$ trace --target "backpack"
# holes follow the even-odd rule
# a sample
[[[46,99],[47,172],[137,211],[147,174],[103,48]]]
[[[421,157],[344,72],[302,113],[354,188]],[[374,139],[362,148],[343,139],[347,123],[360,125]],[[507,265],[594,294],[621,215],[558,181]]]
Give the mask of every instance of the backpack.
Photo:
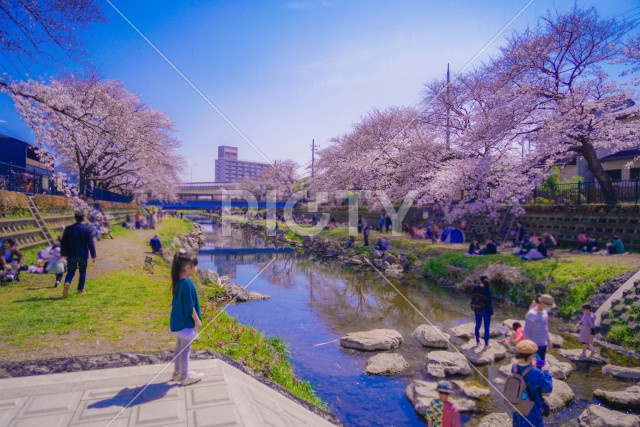
[[[472,295],[471,301],[470,305],[474,312],[479,312],[485,310],[487,301],[486,296],[482,293],[478,292],[474,292]]]
[[[535,404],[533,397],[530,395],[526,381],[524,376],[534,368],[531,366],[527,367],[522,374],[518,374],[517,365],[514,364],[512,368],[512,372],[506,380],[503,391],[503,396],[505,397],[505,401],[509,406],[513,405],[520,414],[527,416],[531,411]]]

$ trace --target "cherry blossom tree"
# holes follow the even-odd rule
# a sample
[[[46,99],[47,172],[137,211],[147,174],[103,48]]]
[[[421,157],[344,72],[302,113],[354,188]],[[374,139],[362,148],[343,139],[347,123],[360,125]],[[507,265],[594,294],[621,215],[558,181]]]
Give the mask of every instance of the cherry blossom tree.
[[[184,162],[175,151],[179,146],[174,136],[175,125],[164,113],[155,110],[141,102],[137,96],[127,91],[119,81],[100,81],[94,74],[86,78],[67,77],[51,80],[47,83],[33,80],[11,84],[10,94],[15,101],[16,107],[28,125],[33,130],[40,148],[46,148],[65,166],[79,176],[79,191],[83,195],[88,185],[135,195],[140,198],[150,195],[161,198],[171,197],[175,184],[178,180],[179,167]]]
[[[78,36],[78,30],[93,22],[102,21],[104,18],[100,9],[94,0],[2,0],[0,4],[0,48],[5,55],[40,59],[44,56],[51,58],[57,50],[72,58],[78,58],[83,52],[82,48],[83,42]]]

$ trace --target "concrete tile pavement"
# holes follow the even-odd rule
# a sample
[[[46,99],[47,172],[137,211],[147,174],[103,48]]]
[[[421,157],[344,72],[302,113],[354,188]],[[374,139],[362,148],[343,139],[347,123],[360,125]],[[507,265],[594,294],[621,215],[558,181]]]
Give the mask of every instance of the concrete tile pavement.
[[[217,359],[190,361],[190,369],[204,373],[203,381],[186,387],[171,381],[172,365],[152,381],[165,365],[152,365],[6,379],[0,380],[0,426],[21,427],[53,427],[76,426],[80,427],[107,426],[111,427],[160,426],[192,427],[219,426],[275,426],[279,427],[316,426],[320,427],[335,425],[313,412],[225,362]]]

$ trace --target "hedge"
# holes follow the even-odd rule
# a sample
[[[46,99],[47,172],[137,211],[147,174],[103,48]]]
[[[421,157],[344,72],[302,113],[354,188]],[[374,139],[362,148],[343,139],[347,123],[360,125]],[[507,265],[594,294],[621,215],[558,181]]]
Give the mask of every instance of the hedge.
[[[61,196],[39,195],[34,195],[32,198],[34,202],[38,209],[53,210],[67,210],[72,208],[69,200],[65,197]]]
[[[28,201],[26,196],[22,193],[12,192],[0,190],[0,210],[5,211],[9,210],[24,209],[28,209]]]

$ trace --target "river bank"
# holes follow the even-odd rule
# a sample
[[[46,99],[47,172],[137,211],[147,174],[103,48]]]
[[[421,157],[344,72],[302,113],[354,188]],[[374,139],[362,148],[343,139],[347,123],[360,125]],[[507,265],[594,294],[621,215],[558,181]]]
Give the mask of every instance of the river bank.
[[[126,230],[118,226],[114,227],[114,238],[95,242],[98,256],[96,263],[89,263],[86,292],[83,296],[72,291],[68,299],[63,299],[61,288],[53,288],[54,280],[52,275],[21,274],[21,282],[0,286],[0,309],[3,313],[0,322],[4,338],[0,346],[0,362],[16,362],[37,366],[36,360],[137,353],[146,354],[162,352],[174,348],[174,338],[168,331],[168,320],[170,308],[170,267],[161,257],[152,255],[148,246],[149,239],[156,233],[160,235],[164,247],[177,249],[178,236],[193,232],[195,226],[191,221],[174,218],[164,218],[156,230]],[[300,398],[322,408],[327,407],[315,394],[310,384],[296,379],[287,356],[287,344],[276,338],[270,338],[250,327],[241,324],[214,306],[206,304],[208,287],[196,280],[197,286],[202,295],[204,324],[209,326],[194,343],[194,350],[216,351],[242,363],[255,373],[279,384]],[[153,274],[144,268],[145,257],[153,257]],[[27,263],[35,261],[36,251],[26,251],[25,258]],[[12,374],[0,371],[0,376]]]

